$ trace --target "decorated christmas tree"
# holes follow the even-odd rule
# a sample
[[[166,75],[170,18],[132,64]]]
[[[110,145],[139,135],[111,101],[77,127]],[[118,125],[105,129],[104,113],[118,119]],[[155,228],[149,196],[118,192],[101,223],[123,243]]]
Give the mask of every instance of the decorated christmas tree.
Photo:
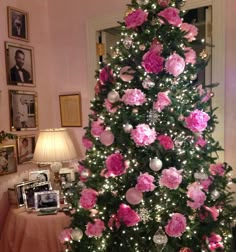
[[[71,206],[70,214],[72,218],[71,225],[61,233],[60,238],[69,251],[145,252],[154,251],[172,252],[231,251],[231,226],[233,218],[232,194],[228,185],[236,180],[230,178],[231,166],[217,160],[217,152],[222,150],[218,142],[212,138],[217,119],[211,106],[212,88],[215,84],[203,85],[199,83],[198,72],[205,67],[208,60],[193,49],[197,42],[196,38],[198,30],[194,25],[183,21],[184,12],[180,10],[181,0],[132,0],[121,27],[121,39],[114,48],[112,54],[106,63],[102,64],[97,74],[97,83],[95,89],[95,97],[91,103],[91,112],[83,141],[86,151],[86,158],[78,165],[78,180],[66,191],[67,199]]]

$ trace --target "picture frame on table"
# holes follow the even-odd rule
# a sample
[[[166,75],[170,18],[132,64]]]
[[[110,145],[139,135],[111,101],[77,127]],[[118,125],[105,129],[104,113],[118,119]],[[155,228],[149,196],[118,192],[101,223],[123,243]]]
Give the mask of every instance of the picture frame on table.
[[[24,186],[28,186],[39,182],[38,180],[33,180],[35,181],[25,181],[14,185],[15,193],[17,201],[18,207],[21,207],[25,205],[24,201],[23,192],[23,188]]]
[[[29,13],[25,11],[17,9],[18,8],[8,6],[7,8],[8,22],[8,36],[11,38],[21,40],[27,42],[29,42]]]
[[[51,183],[48,181],[44,182],[38,182],[34,183],[24,186],[23,187],[23,194],[24,204],[26,208],[26,210],[34,209],[35,208],[35,204],[34,195],[36,192],[48,191],[52,190]]]
[[[29,180],[38,180],[39,182],[43,182],[50,181],[50,170],[36,170],[38,171],[33,171],[29,172]]]
[[[16,141],[14,140],[10,140],[0,144],[0,175],[4,175],[17,172],[17,156]]]
[[[27,46],[13,43],[9,42],[5,42],[6,69],[7,83],[9,85],[22,86],[26,86],[35,87],[35,76],[34,55],[34,48],[32,47]]]
[[[35,209],[36,211],[49,210],[55,210],[60,208],[60,203],[59,190],[51,190],[49,191],[35,192],[34,196],[35,204]]]
[[[81,110],[82,112],[81,105],[81,95],[79,94],[70,94],[68,95],[59,95],[60,112],[61,120],[61,126],[64,127],[82,127],[82,115]]]
[[[21,164],[30,162],[33,158],[33,156],[36,144],[36,139],[35,135],[23,135],[18,137],[17,146],[18,160],[18,164]]]
[[[59,172],[59,175],[62,186],[65,185],[66,185],[74,181],[75,179],[75,175],[74,168],[61,168]]]
[[[38,125],[38,114],[37,93],[35,92],[26,91],[18,90],[9,90],[9,103],[10,121],[11,131],[18,131],[33,130],[37,129]]]

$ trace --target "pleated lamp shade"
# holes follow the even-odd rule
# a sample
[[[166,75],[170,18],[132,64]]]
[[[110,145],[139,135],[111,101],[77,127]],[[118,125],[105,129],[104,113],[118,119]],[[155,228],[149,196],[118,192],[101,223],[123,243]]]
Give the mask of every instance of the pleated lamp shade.
[[[62,128],[57,128],[59,129],[51,129],[41,130],[37,141],[34,153],[33,160],[34,162],[39,163],[49,163],[58,162],[69,161],[77,158],[77,153],[73,143],[66,129]]]

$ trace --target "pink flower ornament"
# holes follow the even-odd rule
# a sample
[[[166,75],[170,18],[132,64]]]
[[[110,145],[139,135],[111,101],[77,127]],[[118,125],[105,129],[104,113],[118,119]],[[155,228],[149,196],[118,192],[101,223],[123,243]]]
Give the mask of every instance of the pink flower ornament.
[[[185,118],[186,127],[192,131],[193,132],[198,133],[196,132],[201,132],[205,130],[207,126],[207,123],[210,118],[208,114],[204,112],[197,109],[193,111],[189,114],[189,116]]]
[[[182,21],[179,15],[179,10],[175,8],[171,7],[164,9],[163,11],[159,12],[158,16],[162,17],[163,18],[170,24],[174,26],[179,27],[182,23]],[[162,19],[161,21],[163,22]]]
[[[185,61],[182,57],[175,53],[174,53],[168,57],[165,64],[166,71],[171,74],[175,77],[179,76],[184,70],[185,68]]]
[[[134,11],[129,14],[125,18],[125,23],[127,28],[131,28],[133,29],[137,28],[137,27],[142,25],[146,20],[147,22],[148,13],[142,10],[142,9],[138,9]]]
[[[141,173],[139,177],[137,179],[137,183],[135,187],[138,191],[144,192],[152,191],[157,187],[153,184],[155,180],[155,178],[146,172],[147,173]]]
[[[213,232],[212,232],[210,237],[208,237],[208,246],[211,252],[212,251],[216,251],[216,249],[221,248],[223,249],[224,247],[222,240],[222,237],[219,235]]]
[[[139,216],[134,210],[130,208],[131,207],[125,204],[121,204],[119,207],[118,212],[117,210],[117,215],[120,221],[122,221],[126,226],[130,227],[135,225],[140,221],[140,217]]]
[[[196,53],[193,49],[189,47],[185,47],[184,52],[185,50],[184,56],[185,54],[185,61],[187,65],[187,63],[191,64],[195,64],[196,62]]]
[[[151,129],[148,124],[140,124],[136,126],[136,128],[131,131],[131,138],[133,139],[137,146],[144,146],[152,144],[156,139],[156,133],[155,129]]]
[[[71,240],[71,234],[73,230],[72,228],[67,228],[63,230],[60,234],[58,238],[59,238],[59,240],[63,245],[66,241],[67,242]]]
[[[100,119],[96,120],[98,121],[93,121],[91,125],[91,134],[95,137],[99,137],[104,130],[105,128],[103,121]]]
[[[106,176],[118,176],[124,174],[125,170],[124,161],[123,157],[120,153],[116,153],[108,156],[105,162],[107,170],[107,172]]]
[[[174,213],[171,217],[171,218],[168,222],[168,223],[165,227],[165,232],[171,237],[180,237],[185,232],[186,228],[186,220],[185,216],[179,213]]]
[[[218,175],[219,176],[224,176],[225,171],[224,166],[222,163],[217,163],[219,164],[211,164],[209,168],[210,173],[214,176]]]
[[[120,222],[117,215],[115,214],[113,214],[110,218],[108,222],[108,227],[112,230],[116,229],[114,228],[119,229],[120,225]]]
[[[200,183],[194,182],[187,187],[188,191],[187,190],[187,195],[191,200],[192,201],[188,201],[187,204],[188,206],[194,209],[197,209],[201,207],[204,203],[206,199],[206,195],[205,194],[202,190],[202,187]]]
[[[116,112],[118,108],[116,107],[112,107],[114,106],[111,102],[110,103],[108,99],[105,99],[104,105],[108,112],[113,113],[115,113]]]
[[[160,6],[165,7],[169,5],[170,1],[171,0],[159,0],[157,1]]]
[[[174,144],[172,138],[166,135],[160,135],[157,137],[157,141],[158,140],[160,145],[166,150],[170,150],[174,148]]]
[[[125,90],[125,94],[123,95],[122,100],[126,105],[137,106],[139,106],[144,105],[142,104],[146,102],[146,97],[144,93],[139,89],[135,89],[137,88],[133,89],[129,89]]]
[[[156,52],[156,50],[151,49],[143,55],[142,62],[141,64],[144,68],[147,73],[156,73],[156,74],[160,73],[163,69],[164,58],[160,56],[160,54]]]
[[[86,225],[86,229],[85,234],[89,237],[100,237],[102,236],[102,232],[105,230],[105,226],[103,221],[99,219],[94,219],[94,223],[90,222]]]
[[[199,135],[195,144],[197,146],[201,146],[199,147],[204,148],[207,143],[207,141],[205,140],[200,136]]]
[[[174,167],[170,167],[169,169],[165,169],[163,170],[160,178],[159,183],[162,186],[164,186],[170,189],[174,190],[178,188],[182,181],[182,174],[181,176],[182,170],[178,170]]]
[[[92,209],[96,204],[98,193],[98,192],[93,189],[89,188],[84,188],[81,193],[81,197],[79,201],[80,204],[82,208],[87,209]]]
[[[169,97],[168,96],[169,91],[165,91],[167,92],[159,92],[157,96],[157,100],[155,103],[154,101],[153,108],[159,112],[160,112],[164,109],[171,104],[171,101]]]
[[[181,30],[186,33],[184,36],[189,42],[191,42],[196,39],[196,37],[198,34],[198,28],[195,26],[191,24],[187,23],[182,23],[182,25],[180,27]]]
[[[82,142],[84,146],[87,150],[93,147],[93,142],[89,139],[85,137],[83,137],[82,140]]]
[[[99,78],[101,85],[105,85],[106,82],[112,82],[114,80],[113,75],[113,73],[109,66],[104,66],[106,67],[102,68],[99,74]]]

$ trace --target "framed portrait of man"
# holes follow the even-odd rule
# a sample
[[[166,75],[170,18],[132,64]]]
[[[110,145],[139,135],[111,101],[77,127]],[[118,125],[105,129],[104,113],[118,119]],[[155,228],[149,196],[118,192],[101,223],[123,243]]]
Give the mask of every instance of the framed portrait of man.
[[[7,7],[8,19],[8,36],[11,38],[17,39],[25,41],[29,41],[29,14],[26,12],[9,6]]]
[[[37,101],[37,93],[35,92],[29,92],[17,90],[9,90],[9,103],[10,121],[11,131],[16,131],[33,130],[37,128],[38,126],[38,122]]]
[[[6,69],[7,83],[8,85],[29,86],[35,86],[34,55],[34,51],[32,47],[7,42],[5,43],[6,63]]]

